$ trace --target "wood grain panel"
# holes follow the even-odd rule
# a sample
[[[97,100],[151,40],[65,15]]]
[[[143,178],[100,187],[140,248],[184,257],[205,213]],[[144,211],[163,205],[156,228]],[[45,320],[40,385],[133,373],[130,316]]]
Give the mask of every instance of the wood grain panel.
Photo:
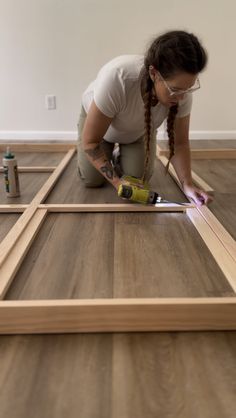
[[[100,298],[115,297],[187,297],[233,295],[232,290],[195,228],[184,214],[152,214],[69,214],[49,214],[34,243],[29,251],[28,255],[7,294],[6,299]]]
[[[235,149],[236,147],[236,140],[190,140],[190,147],[193,149],[219,149],[226,148]],[[168,146],[168,141],[166,140],[158,140],[157,142],[160,147],[164,149],[169,147]]]
[[[0,334],[6,334],[77,333],[116,332],[165,331],[236,330],[236,297],[200,298],[173,298],[151,298],[119,299],[115,298],[105,299],[46,300],[8,301],[0,302]]]

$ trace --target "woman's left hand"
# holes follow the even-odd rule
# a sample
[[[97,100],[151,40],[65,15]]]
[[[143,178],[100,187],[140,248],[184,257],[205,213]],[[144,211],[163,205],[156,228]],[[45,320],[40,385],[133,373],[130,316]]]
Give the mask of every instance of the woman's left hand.
[[[207,193],[202,190],[198,188],[193,185],[183,185],[183,190],[184,194],[194,202],[197,206],[201,206],[205,204],[207,205],[208,204],[213,200],[213,197]]]

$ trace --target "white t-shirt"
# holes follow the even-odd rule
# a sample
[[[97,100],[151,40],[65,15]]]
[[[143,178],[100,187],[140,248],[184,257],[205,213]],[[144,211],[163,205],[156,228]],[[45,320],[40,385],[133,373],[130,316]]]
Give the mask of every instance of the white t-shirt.
[[[98,74],[96,79],[87,88],[82,97],[82,105],[87,113],[93,100],[98,108],[107,116],[113,119],[104,137],[105,140],[112,143],[116,143],[126,144],[134,142],[143,135],[145,131],[144,116],[144,104],[141,92],[141,70],[144,64],[144,55],[123,55],[113,59],[102,67]],[[151,107],[152,121],[153,129],[157,129],[167,117],[170,108],[163,105],[159,102],[156,106]],[[183,100],[179,101],[179,107],[177,117],[184,117],[190,113],[192,104],[192,94],[187,94]]]

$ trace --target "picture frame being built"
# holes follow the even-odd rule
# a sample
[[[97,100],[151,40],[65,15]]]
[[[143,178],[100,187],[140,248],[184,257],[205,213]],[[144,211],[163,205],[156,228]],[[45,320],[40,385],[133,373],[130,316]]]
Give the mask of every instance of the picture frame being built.
[[[36,152],[61,152],[65,153],[58,166],[42,167],[19,167],[19,172],[51,172],[50,176],[29,204],[22,204],[0,205],[0,213],[21,213],[19,218],[0,244],[0,334],[55,333],[147,331],[182,331],[205,330],[236,330],[236,297],[184,298],[149,298],[127,299],[91,299],[10,301],[4,300],[6,293],[48,213],[57,212],[172,212],[179,211],[185,213],[195,227],[219,266],[234,292],[236,292],[236,242],[212,213],[207,206],[197,207],[190,202],[185,205],[171,204],[159,204],[152,206],[125,203],[117,204],[43,204],[46,198],[76,152],[76,143],[18,144],[12,144],[13,151]],[[207,159],[221,158],[228,159],[236,158],[236,150],[204,149],[191,150],[192,158]],[[212,191],[211,187],[192,171],[194,183],[206,191]],[[167,162],[167,151],[157,147],[157,156],[165,166]],[[171,164],[169,172],[176,182],[180,186],[177,176]],[[4,150],[7,144],[0,144],[0,150]]]

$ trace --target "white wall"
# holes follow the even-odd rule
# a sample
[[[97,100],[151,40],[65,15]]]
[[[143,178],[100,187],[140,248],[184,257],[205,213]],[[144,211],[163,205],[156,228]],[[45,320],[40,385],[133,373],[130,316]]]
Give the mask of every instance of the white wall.
[[[170,0],[166,1],[160,0],[68,0],[0,0],[0,138],[75,138],[77,121],[80,105],[81,94],[88,84],[95,76],[101,65],[115,56],[124,53],[143,53],[150,39],[164,30],[175,29],[182,29],[194,32],[200,39],[209,52],[209,65],[201,77],[202,88],[194,94],[194,102],[191,120],[191,136],[195,132],[195,137],[211,137],[236,138],[236,125],[234,113],[236,106],[235,83],[236,64],[235,49],[236,27],[235,23],[236,5],[235,0]],[[57,110],[45,110],[45,94],[55,94],[57,98]]]

